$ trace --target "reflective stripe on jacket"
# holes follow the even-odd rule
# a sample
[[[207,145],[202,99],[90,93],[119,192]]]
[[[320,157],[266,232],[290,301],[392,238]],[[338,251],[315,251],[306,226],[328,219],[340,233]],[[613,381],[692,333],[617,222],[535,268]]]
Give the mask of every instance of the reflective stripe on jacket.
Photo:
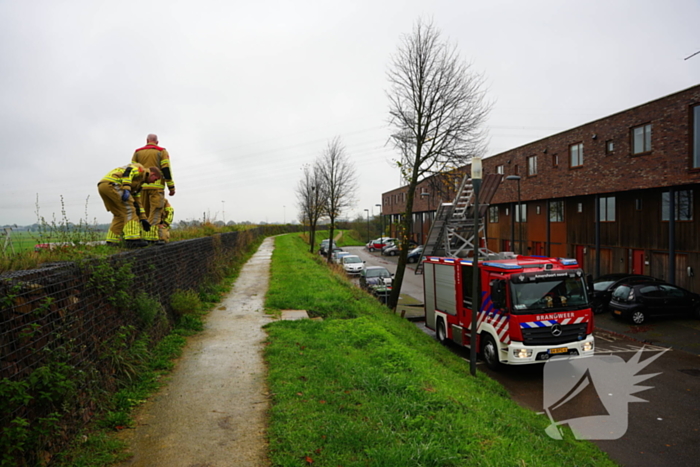
[[[146,170],[143,165],[136,163],[132,163],[125,166],[116,168],[112,170],[99,181],[102,182],[107,182],[119,185],[122,189],[126,189],[135,192],[140,188],[145,178]]]

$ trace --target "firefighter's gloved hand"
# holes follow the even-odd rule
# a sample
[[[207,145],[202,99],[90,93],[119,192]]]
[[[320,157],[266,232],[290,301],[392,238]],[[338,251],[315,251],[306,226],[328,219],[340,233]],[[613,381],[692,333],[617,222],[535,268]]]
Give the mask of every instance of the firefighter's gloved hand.
[[[144,220],[140,220],[143,230],[147,232],[150,231],[151,226],[147,220],[143,219]]]
[[[128,190],[124,189],[121,196],[122,201],[124,201],[124,202],[128,201],[130,194],[130,190]]]

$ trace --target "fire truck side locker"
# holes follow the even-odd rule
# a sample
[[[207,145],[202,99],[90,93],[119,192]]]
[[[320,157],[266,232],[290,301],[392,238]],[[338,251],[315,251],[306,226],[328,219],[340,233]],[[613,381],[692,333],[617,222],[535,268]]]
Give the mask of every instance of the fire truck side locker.
[[[445,338],[452,339],[453,336],[449,329],[448,319],[444,319],[446,315],[457,316],[457,302],[456,291],[460,286],[457,271],[453,264],[444,264],[424,263],[424,281],[426,326],[438,332],[437,326],[437,322],[440,317],[443,317]]]

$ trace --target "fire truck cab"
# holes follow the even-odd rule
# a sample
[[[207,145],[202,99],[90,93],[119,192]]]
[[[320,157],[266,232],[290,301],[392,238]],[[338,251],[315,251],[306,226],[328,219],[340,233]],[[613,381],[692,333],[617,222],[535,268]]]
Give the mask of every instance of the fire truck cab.
[[[478,298],[476,348],[489,367],[495,369],[504,364],[513,365],[541,363],[558,356],[579,357],[592,356],[594,352],[593,313],[589,304],[586,280],[575,259],[528,256],[517,256],[512,253],[501,253],[477,262],[478,285],[476,293]],[[451,342],[471,348],[471,334],[474,268],[472,259],[445,257],[426,257],[424,264],[425,317],[427,327],[435,331],[438,340],[444,343]]]

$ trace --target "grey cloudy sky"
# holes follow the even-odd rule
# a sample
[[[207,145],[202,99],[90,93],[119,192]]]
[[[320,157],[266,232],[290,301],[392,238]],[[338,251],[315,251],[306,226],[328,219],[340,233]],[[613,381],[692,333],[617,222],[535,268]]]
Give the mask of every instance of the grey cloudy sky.
[[[69,221],[110,222],[96,189],[97,181],[108,171],[129,162],[134,149],[143,145],[148,132],[155,132],[170,153],[178,193],[172,198],[177,220],[201,219],[204,213],[218,220],[288,222],[298,216],[294,192],[304,164],[312,163],[332,138],[339,135],[357,169],[359,184],[356,207],[347,213],[351,218],[369,208],[377,215],[382,192],[401,186],[398,171],[391,162],[395,153],[386,143],[389,135],[386,69],[391,55],[419,17],[430,18],[445,37],[457,43],[462,57],[486,77],[489,99],[495,102],[488,123],[492,155],[700,83],[700,56],[683,60],[700,49],[698,0],[404,1],[190,1],[0,0],[0,161],[3,175],[0,187],[0,224],[32,224],[38,216],[61,219],[61,196]]]

